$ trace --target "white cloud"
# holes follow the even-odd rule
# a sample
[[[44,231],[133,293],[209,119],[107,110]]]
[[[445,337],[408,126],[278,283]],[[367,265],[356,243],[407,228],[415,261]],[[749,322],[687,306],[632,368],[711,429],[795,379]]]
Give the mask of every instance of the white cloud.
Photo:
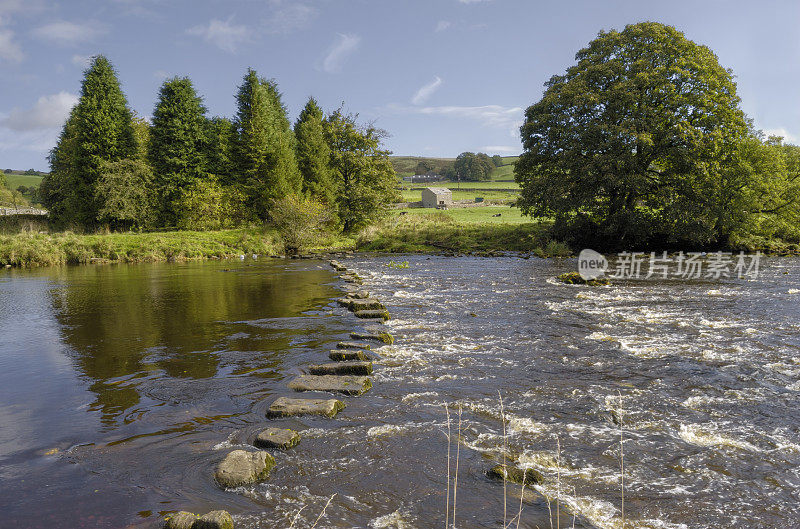
[[[325,72],[334,73],[341,71],[341,68],[347,57],[357,50],[361,41],[361,37],[354,34],[338,34],[336,39],[332,45],[322,63],[322,68]]]
[[[107,31],[103,25],[97,22],[92,22],[81,24],[65,21],[59,21],[37,27],[33,31],[33,36],[63,45],[72,45],[93,40]]]
[[[15,40],[15,35],[13,31],[6,29],[0,28],[0,59],[17,63],[22,61],[24,57],[24,53],[19,45]]]
[[[294,3],[283,7],[279,7],[266,22],[265,27],[268,32],[274,34],[287,34],[299,29],[307,27],[313,18],[317,15],[318,11],[314,8],[306,5]]]
[[[83,68],[87,68],[90,64],[93,57],[91,56],[73,55],[71,59],[72,64],[79,67]]]
[[[800,139],[799,137],[791,133],[784,128],[774,128],[770,129],[763,129],[762,132],[767,136],[779,136],[783,137],[785,143],[789,143],[796,144],[800,143]]]
[[[479,149],[483,152],[485,152],[490,154],[495,153],[518,154],[522,151],[521,146],[504,146],[490,145],[488,146],[484,146]]]
[[[232,23],[233,15],[224,21],[216,19],[212,19],[207,25],[200,25],[192,27],[186,31],[187,34],[200,37],[205,41],[214,45],[227,52],[234,53],[238,45],[250,39],[250,31],[245,25],[236,25]]]
[[[433,81],[419,88],[416,92],[411,101],[415,105],[420,105],[427,101],[441,86],[443,84],[443,80],[436,75]]]
[[[440,20],[437,24],[436,29],[435,27],[435,32],[440,32],[444,31],[448,29],[452,26],[452,22],[445,20]]]
[[[78,101],[78,96],[65,92],[61,92],[57,94],[40,97],[31,109],[13,109],[8,116],[0,119],[0,126],[18,132],[23,132],[47,129],[57,129],[63,125],[73,107]]]
[[[164,80],[170,77],[170,75],[167,71],[163,70],[158,70],[153,73],[155,78],[162,80]]]
[[[487,127],[506,128],[516,137],[518,130],[522,123],[524,110],[520,107],[505,107],[498,105],[470,106],[450,106],[404,107],[397,105],[388,105],[388,110],[393,112],[410,114],[435,115],[452,118],[476,121]]]

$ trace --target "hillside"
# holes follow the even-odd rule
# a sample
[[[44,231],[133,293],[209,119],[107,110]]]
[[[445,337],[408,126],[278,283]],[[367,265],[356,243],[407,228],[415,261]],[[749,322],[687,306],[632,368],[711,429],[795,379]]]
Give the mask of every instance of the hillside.
[[[422,161],[428,161],[434,165],[436,173],[440,171],[446,166],[454,162],[456,158],[442,158],[424,157],[402,156],[391,156],[390,159],[395,170],[400,177],[412,176],[417,165]],[[504,180],[514,180],[513,168],[518,156],[509,156],[501,158],[505,164],[492,170],[491,181]]]

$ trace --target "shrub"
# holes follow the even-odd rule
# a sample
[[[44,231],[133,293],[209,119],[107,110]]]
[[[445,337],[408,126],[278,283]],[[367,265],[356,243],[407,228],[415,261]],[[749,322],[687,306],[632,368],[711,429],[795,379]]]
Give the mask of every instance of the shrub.
[[[323,204],[312,199],[293,194],[280,199],[273,200],[271,204],[270,216],[283,241],[285,250],[289,253],[295,252],[316,242],[326,230],[326,226],[332,221],[329,209]]]

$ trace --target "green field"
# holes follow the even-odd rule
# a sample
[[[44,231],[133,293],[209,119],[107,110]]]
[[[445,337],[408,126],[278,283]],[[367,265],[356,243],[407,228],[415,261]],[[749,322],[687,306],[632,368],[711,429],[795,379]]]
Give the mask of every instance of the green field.
[[[389,158],[395,170],[400,178],[413,175],[416,167],[419,162],[425,160],[432,162],[437,171],[455,161],[455,158],[441,158],[423,157],[401,156],[393,156]],[[502,180],[513,180],[513,167],[519,156],[507,156],[502,158],[505,165],[495,168],[492,172],[490,176],[491,181]]]
[[[453,190],[452,195],[454,201],[460,201],[467,200],[471,202],[475,201],[476,197],[481,197],[486,201],[508,201],[515,200],[518,196],[517,191],[507,191],[497,190],[487,191],[465,190]],[[401,191],[404,202],[417,202],[421,200],[421,189],[414,189],[412,190],[405,190]]]
[[[18,174],[5,174],[5,176],[9,189],[16,190],[19,186],[34,187],[38,188],[42,181],[43,177],[41,176]]]
[[[446,210],[435,210],[428,208],[411,208],[397,211],[406,211],[408,215],[424,216],[428,218],[435,216],[449,217],[458,223],[467,224],[521,224],[534,222],[531,218],[522,216],[521,212],[517,207],[501,206],[485,206],[487,207],[465,208],[454,208]],[[497,214],[501,215],[498,217],[493,217]]]

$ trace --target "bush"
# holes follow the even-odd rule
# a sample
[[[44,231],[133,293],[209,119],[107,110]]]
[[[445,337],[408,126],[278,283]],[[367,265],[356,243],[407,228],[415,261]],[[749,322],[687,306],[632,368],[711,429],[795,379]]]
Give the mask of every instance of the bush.
[[[271,204],[270,216],[283,241],[285,250],[289,253],[296,252],[319,241],[332,219],[329,209],[323,204],[312,199],[293,194],[280,199],[273,200]]]
[[[241,224],[246,220],[245,207],[245,195],[234,186],[222,186],[215,177],[211,176],[204,180],[198,179],[182,190],[179,198],[174,201],[173,208],[178,217],[178,228],[184,230],[216,230],[233,227]]]

